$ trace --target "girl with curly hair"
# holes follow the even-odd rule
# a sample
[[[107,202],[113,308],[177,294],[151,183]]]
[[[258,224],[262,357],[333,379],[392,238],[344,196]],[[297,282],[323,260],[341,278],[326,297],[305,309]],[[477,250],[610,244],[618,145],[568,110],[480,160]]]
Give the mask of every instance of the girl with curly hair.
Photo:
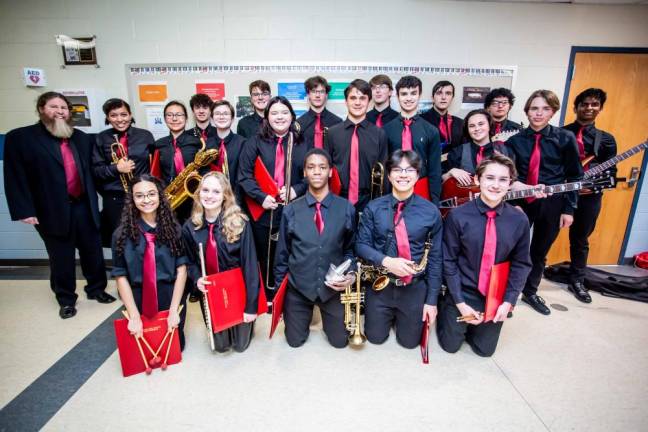
[[[157,178],[145,174],[134,178],[130,191],[126,196],[120,224],[113,236],[112,248],[113,254],[113,266],[112,275],[116,280],[119,293],[129,315],[128,330],[137,337],[143,336],[141,315],[152,318],[158,311],[169,310],[168,321],[169,329],[179,327],[181,349],[185,347],[183,329],[186,313],[183,308],[182,318],[178,312],[183,295],[187,275],[186,266],[188,261],[185,255],[181,237],[181,230],[165,197],[163,187]]]
[[[210,172],[203,177],[194,195],[194,202],[191,217],[183,226],[182,234],[189,261],[188,269],[189,275],[199,290],[205,293],[207,281],[201,276],[199,244],[203,244],[207,274],[213,274],[241,267],[246,287],[246,301],[243,320],[241,324],[214,334],[215,347],[218,352],[225,352],[233,347],[238,353],[246,350],[250,343],[253,333],[253,325],[259,309],[259,302],[265,301],[264,296],[260,294],[261,284],[252,230],[247,218],[237,204],[232,188],[225,175],[219,172]]]

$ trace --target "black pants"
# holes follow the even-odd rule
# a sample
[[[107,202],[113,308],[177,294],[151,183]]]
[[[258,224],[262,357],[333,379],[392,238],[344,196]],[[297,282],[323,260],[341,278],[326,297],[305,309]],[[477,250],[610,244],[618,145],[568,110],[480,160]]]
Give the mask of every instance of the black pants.
[[[102,246],[109,248],[111,247],[112,235],[119,225],[121,219],[121,215],[124,203],[125,192],[117,191],[107,191],[102,193],[101,229],[101,234]]]
[[[468,343],[472,350],[478,355],[484,357],[489,357],[493,355],[496,349],[503,322],[495,323],[491,322],[474,325],[455,321],[461,314],[454,302],[450,293],[439,297],[437,321],[436,326],[437,337],[440,345],[443,350],[450,353],[456,353],[460,348],[464,341]]]
[[[523,202],[522,207],[528,218],[530,224],[533,228],[533,234],[530,246],[530,256],[532,263],[532,267],[523,290],[523,294],[527,296],[536,294],[539,286],[546,263],[546,257],[560,230],[560,217],[562,213],[564,204],[564,195],[557,194],[544,199],[537,199],[530,203]]]
[[[270,251],[268,251],[268,242],[270,227],[257,223],[252,223],[253,234],[263,282],[265,288],[267,301],[272,301],[274,294],[274,290],[269,288],[274,288],[274,260],[277,241],[271,241]],[[275,228],[272,230],[273,234],[278,233],[279,229],[275,224]]]
[[[569,229],[570,249],[570,278],[572,282],[583,282],[585,277],[585,273],[589,251],[589,243],[588,238],[594,230],[596,225],[597,219],[601,209],[602,199],[602,194],[592,194],[590,195],[580,195],[578,202],[578,207],[574,214],[574,221],[572,225]]]
[[[95,295],[104,291],[107,285],[107,279],[100,234],[93,221],[87,198],[71,203],[70,224],[70,232],[65,236],[55,236],[39,233],[44,242],[48,254],[50,270],[50,286],[60,306],[74,306],[77,298],[76,289],[76,273],[75,250],[78,248],[82,273],[88,283],[84,288],[87,295]]]
[[[336,294],[327,301],[323,303],[319,298],[314,301],[311,301],[300,293],[293,287],[289,285],[286,292],[284,302],[283,313],[285,325],[285,334],[288,344],[292,347],[300,347],[305,343],[309,335],[314,306],[317,305],[320,309],[322,317],[323,330],[329,342],[333,347],[340,348],[344,348],[347,344],[349,335],[344,324],[344,307],[340,302],[340,296]]]
[[[391,282],[383,291],[374,291],[371,287],[367,288],[365,299],[365,333],[368,341],[375,344],[381,344],[387,340],[391,327],[395,326],[396,339],[401,346],[411,349],[419,345],[421,338],[424,323],[422,319],[423,309],[427,292],[427,287],[424,279],[419,279],[406,286],[396,286]]]
[[[253,322],[251,323],[242,323],[229,329],[214,333],[215,351],[222,353],[229,351],[232,347],[236,352],[244,352],[249,346],[253,336],[254,324]],[[204,297],[201,293],[200,300],[201,311],[203,318],[206,323],[206,318],[204,306]]]

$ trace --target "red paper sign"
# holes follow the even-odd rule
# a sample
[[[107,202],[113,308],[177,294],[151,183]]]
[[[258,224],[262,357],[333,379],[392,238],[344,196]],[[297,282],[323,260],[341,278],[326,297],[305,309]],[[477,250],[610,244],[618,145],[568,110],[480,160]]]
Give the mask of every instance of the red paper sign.
[[[214,82],[212,83],[195,83],[196,93],[201,93],[207,95],[214,101],[222,100],[225,96],[225,83]]]

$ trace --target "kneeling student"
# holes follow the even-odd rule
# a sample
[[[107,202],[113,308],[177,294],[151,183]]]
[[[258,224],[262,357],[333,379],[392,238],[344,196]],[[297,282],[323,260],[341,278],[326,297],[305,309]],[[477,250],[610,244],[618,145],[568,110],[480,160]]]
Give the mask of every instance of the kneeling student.
[[[517,301],[531,268],[529,249],[529,224],[525,213],[502,201],[517,176],[514,162],[506,156],[494,154],[478,165],[476,170],[477,182],[480,188],[479,197],[451,211],[444,222],[443,252],[444,274],[449,291],[439,300],[437,331],[439,343],[444,350],[451,353],[457,352],[465,340],[477,355],[489,358],[495,351],[503,322]],[[510,261],[510,269],[502,304],[498,308],[492,322],[484,322],[485,301],[493,265]],[[475,318],[462,322],[456,320],[461,316],[471,316]]]
[[[329,283],[324,279],[331,264],[338,266],[348,259],[354,260],[353,248],[355,227],[355,209],[349,201],[330,192],[328,185],[332,164],[329,154],[325,150],[314,148],[305,155],[304,176],[308,184],[308,190],[305,196],[287,205],[282,214],[275,264],[275,286],[280,286],[287,273],[289,277],[283,307],[286,340],[291,347],[299,347],[307,341],[314,305],[318,306],[321,312],[324,332],[330,344],[337,348],[344,348],[349,340],[344,321],[344,307],[340,301],[340,293],[355,280],[350,277],[339,283]]]

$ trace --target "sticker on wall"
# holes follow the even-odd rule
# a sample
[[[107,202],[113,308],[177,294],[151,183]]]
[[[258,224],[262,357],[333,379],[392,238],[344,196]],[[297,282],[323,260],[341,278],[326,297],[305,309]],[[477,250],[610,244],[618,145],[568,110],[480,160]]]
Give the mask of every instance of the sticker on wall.
[[[225,84],[223,81],[209,80],[201,80],[195,82],[196,94],[200,93],[208,95],[213,101],[217,101],[221,100],[225,98]]]
[[[47,85],[45,74],[43,69],[31,68],[24,68],[24,82],[25,86],[32,87],[43,87]]]
[[[167,99],[167,82],[143,82],[138,85],[139,100],[143,103],[164,103]]]
[[[470,110],[479,109],[483,108],[485,99],[487,95],[490,91],[490,87],[476,87],[470,86],[468,87],[463,87],[463,94],[461,108],[463,110]]]

